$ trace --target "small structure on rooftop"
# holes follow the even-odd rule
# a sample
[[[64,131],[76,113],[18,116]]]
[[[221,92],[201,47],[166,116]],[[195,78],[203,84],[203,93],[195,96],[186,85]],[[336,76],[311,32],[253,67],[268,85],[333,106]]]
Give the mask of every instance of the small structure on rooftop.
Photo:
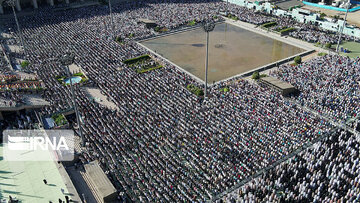
[[[137,24],[143,23],[145,24],[147,28],[152,28],[157,26],[157,23],[155,21],[148,19],[143,18],[139,18],[137,23],[139,23]]]

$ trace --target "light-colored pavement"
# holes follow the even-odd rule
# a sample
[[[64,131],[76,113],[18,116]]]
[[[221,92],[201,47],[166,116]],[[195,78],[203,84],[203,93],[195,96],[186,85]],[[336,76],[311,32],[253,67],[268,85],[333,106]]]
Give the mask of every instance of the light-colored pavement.
[[[65,202],[65,195],[68,195],[73,201],[80,202],[76,192],[71,185],[70,179],[66,179],[66,176],[56,162],[50,161],[8,161],[3,159],[3,147],[0,146],[0,200],[7,199],[8,201],[10,194],[13,198],[15,197],[22,202],[47,203],[50,201],[57,202],[60,197]],[[45,179],[47,180],[47,185],[42,181]],[[60,190],[64,188],[64,193]]]
[[[320,47],[317,47],[310,43],[297,39],[287,36],[288,37],[283,37],[273,32],[269,32],[255,25],[248,23],[240,21],[236,21],[226,18],[226,23],[232,24],[248,30],[274,39],[286,43],[290,44],[294,46],[300,47],[307,50],[315,50],[315,52],[314,52],[303,57],[302,56],[303,61],[309,60],[315,57],[317,57],[319,52],[329,53],[329,51],[324,49]],[[277,69],[277,67],[272,67],[274,68],[263,70],[265,71],[260,71],[259,70],[260,74],[265,74],[269,75],[269,72]],[[294,61],[292,61],[288,63],[292,63]]]
[[[80,67],[75,64],[71,64],[69,67],[70,72],[73,73],[77,73],[82,72],[82,71],[81,67]]]
[[[17,53],[21,51],[21,48],[17,45],[7,45],[9,49],[10,52],[14,52]]]
[[[110,109],[113,109],[118,110],[118,108],[115,103],[112,102],[108,100],[107,96],[101,93],[100,89],[96,88],[92,88],[86,87],[85,89],[86,91],[89,95],[91,97],[95,100],[94,101]]]

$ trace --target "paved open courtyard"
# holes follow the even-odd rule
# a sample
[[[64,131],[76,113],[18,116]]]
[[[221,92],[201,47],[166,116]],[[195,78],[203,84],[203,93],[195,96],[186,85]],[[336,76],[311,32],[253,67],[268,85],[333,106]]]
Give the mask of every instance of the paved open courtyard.
[[[282,59],[301,53],[304,49],[267,37],[227,23],[216,24],[215,30],[210,33],[209,46],[209,66],[208,79],[209,83],[219,81],[251,70]],[[185,70],[204,81],[205,65],[206,43],[206,35],[202,28],[198,28],[193,30],[144,41],[140,42],[145,46],[181,67]]]
[[[0,145],[0,198],[1,202],[9,200],[9,196],[15,197],[22,202],[27,203],[47,203],[50,201],[57,202],[60,197],[64,202],[65,200],[64,196],[67,195],[72,199],[72,194],[68,194],[67,188],[55,162],[41,161],[7,161],[3,159],[3,147]],[[43,179],[47,179],[48,185],[44,184]],[[61,189],[65,190],[63,195]]]

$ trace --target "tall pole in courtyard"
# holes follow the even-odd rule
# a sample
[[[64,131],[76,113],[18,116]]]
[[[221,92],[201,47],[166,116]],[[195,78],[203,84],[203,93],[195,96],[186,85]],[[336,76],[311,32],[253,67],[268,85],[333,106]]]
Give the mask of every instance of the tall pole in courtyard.
[[[110,16],[111,30],[112,34],[112,38],[115,39],[114,26],[113,21],[112,8],[111,4],[111,0],[108,0],[109,6]]]
[[[226,9],[226,18],[228,15],[228,0],[227,0]]]
[[[71,91],[73,107],[75,112],[78,125],[79,133],[79,134],[81,138],[81,146],[84,147],[85,145],[84,138],[82,132],[80,117],[80,115],[78,111],[76,102],[75,97],[74,89],[73,87],[72,80],[69,68],[70,65],[73,64],[75,57],[74,53],[68,52],[65,55],[60,58],[61,65],[62,64],[65,68],[67,73],[68,79],[69,77]]]
[[[27,54],[25,45],[24,40],[21,29],[20,28],[17,17],[15,10],[15,6],[16,0],[8,0],[7,3],[10,7],[12,7],[14,17],[17,27],[19,35],[21,45],[23,48],[25,56],[27,57]]]
[[[340,31],[337,45],[336,50],[337,53],[339,53],[339,47],[343,31],[346,24],[346,20],[349,9],[351,5],[350,0],[346,3],[346,8],[347,8],[345,16],[342,27],[341,27]]]
[[[206,100],[207,96],[207,92],[208,76],[208,56],[209,38],[209,32],[213,31],[215,27],[215,23],[211,21],[209,21],[204,23],[203,28],[206,33],[206,51],[205,68],[205,86],[204,97]]]

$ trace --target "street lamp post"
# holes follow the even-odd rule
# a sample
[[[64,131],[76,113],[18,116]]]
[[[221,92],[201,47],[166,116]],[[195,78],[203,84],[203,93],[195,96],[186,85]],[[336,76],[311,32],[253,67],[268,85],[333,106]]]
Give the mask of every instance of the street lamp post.
[[[339,47],[343,31],[346,24],[346,20],[349,9],[351,5],[350,0],[346,3],[346,9],[347,7],[346,11],[345,16],[342,27],[341,27],[340,31],[337,45],[336,50],[337,53],[339,53]]]
[[[15,10],[15,6],[16,0],[8,0],[7,3],[11,8],[12,6],[13,13],[17,27],[19,35],[20,41],[24,51],[25,57],[27,57],[27,54],[25,45],[24,40],[21,29],[20,28],[17,17]]]
[[[204,96],[205,100],[207,98],[207,94],[208,74],[208,55],[209,39],[209,32],[213,31],[215,27],[215,23],[211,21],[209,21],[204,23],[203,28],[206,33],[206,51],[205,68],[205,87]]]
[[[111,0],[108,0],[109,5],[110,19],[111,27],[112,37],[114,40],[115,36],[114,29],[113,20],[112,9],[111,4]]]
[[[78,125],[79,133],[79,134],[81,138],[81,146],[83,147],[85,146],[84,139],[82,132],[80,117],[77,107],[74,90],[70,73],[69,66],[70,65],[74,62],[75,57],[74,53],[68,52],[65,55],[60,58],[60,60],[61,64],[65,67],[67,74],[68,77],[70,82],[70,86],[71,90],[73,107],[76,115]]]

